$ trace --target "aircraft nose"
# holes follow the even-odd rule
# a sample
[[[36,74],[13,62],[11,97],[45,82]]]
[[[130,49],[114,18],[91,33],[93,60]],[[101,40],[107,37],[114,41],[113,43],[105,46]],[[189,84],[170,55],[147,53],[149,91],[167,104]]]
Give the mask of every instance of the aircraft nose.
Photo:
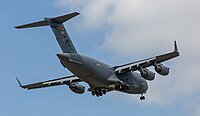
[[[59,54],[56,54],[60,60],[61,59],[71,58],[72,57],[68,54],[66,53],[57,53]]]
[[[61,53],[57,54],[56,54],[60,60],[62,60],[67,56],[65,54]]]
[[[59,58],[64,56],[63,55],[62,53],[61,53],[57,54],[56,54]]]

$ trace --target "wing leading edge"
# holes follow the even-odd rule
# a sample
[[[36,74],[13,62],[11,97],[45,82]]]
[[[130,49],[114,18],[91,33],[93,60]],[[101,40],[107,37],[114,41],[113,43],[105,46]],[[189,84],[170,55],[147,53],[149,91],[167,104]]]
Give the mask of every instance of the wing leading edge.
[[[81,82],[83,80],[81,80],[76,76],[67,76],[69,77],[64,77],[60,78],[47,81],[40,82],[26,85],[22,85],[18,78],[16,78],[19,85],[21,87],[25,89],[29,89],[27,90],[33,89],[42,88],[54,86],[63,85],[69,85],[71,83]]]
[[[143,68],[144,68],[155,65],[155,64],[159,64],[160,63],[174,58],[179,56],[179,53],[178,48],[175,40],[174,43],[174,51],[172,52],[161,55],[160,55],[146,59],[130,63],[123,65],[113,67],[115,72],[118,73],[122,73],[130,71],[135,71],[142,67]]]

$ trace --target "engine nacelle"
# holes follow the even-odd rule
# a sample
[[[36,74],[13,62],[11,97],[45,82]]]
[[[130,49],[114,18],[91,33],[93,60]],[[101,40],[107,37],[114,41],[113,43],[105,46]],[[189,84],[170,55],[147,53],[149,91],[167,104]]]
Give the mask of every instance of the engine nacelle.
[[[77,84],[79,83],[73,83],[69,85],[69,88],[75,93],[79,94],[83,94],[85,91],[85,87],[82,85]]]
[[[169,74],[169,68],[161,64],[157,64],[153,67],[155,67],[155,71],[159,74],[165,76]]]
[[[147,70],[149,69],[142,69],[141,67],[140,72],[141,76],[145,79],[151,81],[152,79],[153,81],[155,77],[155,73],[152,73],[154,72]]]

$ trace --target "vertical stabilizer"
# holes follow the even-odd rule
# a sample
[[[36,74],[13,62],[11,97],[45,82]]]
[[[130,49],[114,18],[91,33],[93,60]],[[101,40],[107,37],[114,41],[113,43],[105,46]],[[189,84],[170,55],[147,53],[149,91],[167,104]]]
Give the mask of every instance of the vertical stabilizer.
[[[35,27],[46,26],[50,26],[53,32],[56,37],[56,41],[57,40],[59,45],[64,53],[77,53],[77,52],[67,32],[63,24],[66,20],[67,21],[72,18],[80,14],[76,12],[75,12],[73,13],[72,13],[65,15],[57,17],[51,18],[44,18],[44,20],[42,21],[40,21],[32,23],[19,26],[14,27],[18,29],[27,28]]]

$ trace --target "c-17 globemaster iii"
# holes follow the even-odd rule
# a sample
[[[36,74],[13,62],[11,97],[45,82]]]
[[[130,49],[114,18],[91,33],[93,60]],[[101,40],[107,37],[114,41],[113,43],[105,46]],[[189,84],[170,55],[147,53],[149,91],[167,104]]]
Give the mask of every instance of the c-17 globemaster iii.
[[[57,55],[62,65],[70,71],[73,75],[47,81],[40,82],[26,85],[22,85],[17,77],[17,80],[21,88],[28,89],[28,90],[33,89],[49,87],[54,86],[64,85],[68,85],[70,89],[74,92],[78,94],[83,94],[85,90],[84,86],[79,84],[79,82],[86,82],[89,86],[88,90],[93,94],[92,95],[98,97],[104,95],[108,92],[113,91],[118,91],[131,94],[141,94],[140,99],[143,100],[145,99],[144,94],[147,92],[148,88],[147,80],[150,81],[154,80],[155,76],[155,73],[147,69],[148,67],[153,66],[158,74],[165,76],[169,74],[169,68],[160,63],[176,57],[180,55],[179,54],[177,46],[176,41],[174,41],[174,51],[161,55],[130,63],[122,65],[116,66],[111,66],[99,61],[87,56],[81,55],[77,52],[63,24],[66,21],[80,14],[75,12],[69,14],[57,17],[51,18],[44,18],[44,20],[36,22],[15,27],[16,29],[27,28],[45,26],[50,26],[63,53],[58,53]]]

